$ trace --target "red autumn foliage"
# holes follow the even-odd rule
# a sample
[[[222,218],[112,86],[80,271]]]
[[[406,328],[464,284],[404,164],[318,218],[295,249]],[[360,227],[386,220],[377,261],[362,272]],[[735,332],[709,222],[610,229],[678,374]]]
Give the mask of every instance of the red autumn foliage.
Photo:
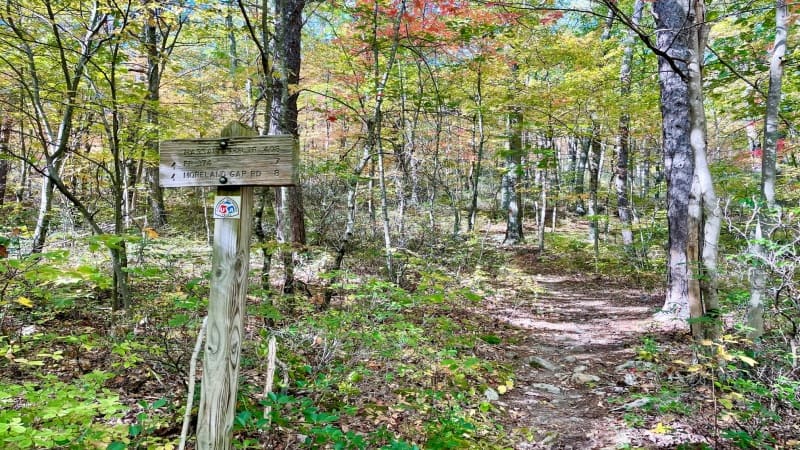
[[[555,11],[545,14],[540,20],[541,25],[549,25],[554,23],[559,20],[564,16],[564,12],[560,11]]]

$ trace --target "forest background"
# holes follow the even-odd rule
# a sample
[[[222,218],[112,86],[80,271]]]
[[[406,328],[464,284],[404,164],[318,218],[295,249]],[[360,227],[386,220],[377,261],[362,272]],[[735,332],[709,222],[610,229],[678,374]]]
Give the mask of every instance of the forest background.
[[[649,336],[635,352],[658,375],[660,396],[639,413],[624,412],[626,426],[655,427],[663,414],[698,415],[687,401],[703,385],[715,420],[700,427],[717,445],[796,446],[800,296],[797,274],[800,252],[796,37],[787,32],[797,20],[797,6],[787,2],[486,2],[451,0],[148,2],[7,1],[0,14],[0,282],[0,420],[0,441],[10,448],[166,448],[177,445],[190,359],[208,298],[213,189],[162,189],[158,183],[158,142],[168,139],[214,137],[232,120],[258,134],[290,134],[300,139],[301,183],[296,187],[257,189],[248,327],[234,430],[238,447],[301,445],[342,448],[502,448],[542,436],[514,426],[486,392],[513,388],[515,365],[479,355],[476,346],[501,344],[502,337],[452,310],[474,311],[493,293],[489,281],[520,255],[533,255],[548,270],[612,278],[660,296],[659,318],[691,333],[672,357]],[[286,377],[275,393],[259,393],[259,372],[276,371]],[[266,368],[271,336],[280,341],[279,367]],[[389,399],[400,392],[407,403],[398,413]],[[404,386],[389,393],[375,387],[383,382]],[[642,393],[626,392],[620,402]]]

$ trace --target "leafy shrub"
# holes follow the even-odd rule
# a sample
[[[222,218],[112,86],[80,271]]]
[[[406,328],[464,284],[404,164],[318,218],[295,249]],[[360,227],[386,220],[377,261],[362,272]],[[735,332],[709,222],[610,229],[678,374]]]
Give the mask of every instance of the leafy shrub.
[[[21,384],[0,384],[0,446],[6,449],[57,448],[82,449],[109,442],[126,434],[126,427],[117,423],[127,407],[120,402],[119,396],[101,386],[114,375],[96,370],[68,384],[57,380],[55,376],[45,376],[38,382],[28,382]]]

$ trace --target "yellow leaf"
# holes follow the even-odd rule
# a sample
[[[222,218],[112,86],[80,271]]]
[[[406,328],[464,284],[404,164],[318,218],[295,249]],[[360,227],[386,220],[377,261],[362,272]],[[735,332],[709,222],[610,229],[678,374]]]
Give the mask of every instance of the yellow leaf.
[[[713,341],[706,339],[705,339],[700,342],[700,344],[703,346],[710,346],[714,344]]]
[[[14,361],[20,364],[31,366],[44,366],[44,361],[38,360],[29,360],[25,358],[15,358]]]
[[[732,361],[734,358],[731,354],[726,351],[723,347],[720,347],[718,352],[717,353],[718,357],[726,361]]]
[[[16,302],[21,305],[26,307],[31,308],[34,306],[32,301],[26,297],[21,296],[16,299]]]
[[[737,356],[739,359],[747,364],[752,367],[753,366],[757,363],[756,362],[754,359],[744,355],[737,355]]]
[[[505,394],[507,391],[507,387],[504,385],[499,385],[497,388],[497,392],[500,394]]]
[[[157,231],[150,227],[146,227],[145,226],[144,231],[146,235],[149,239],[154,239],[159,237],[159,235]]]
[[[667,426],[660,422],[650,431],[656,434],[666,434],[670,432],[671,431],[671,427]]]

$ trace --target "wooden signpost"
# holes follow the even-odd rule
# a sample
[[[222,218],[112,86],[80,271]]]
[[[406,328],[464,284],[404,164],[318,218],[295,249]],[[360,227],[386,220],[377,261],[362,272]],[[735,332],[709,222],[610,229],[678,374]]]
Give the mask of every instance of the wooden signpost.
[[[165,141],[160,143],[160,183],[162,187],[218,186],[213,208],[215,219],[211,279],[201,395],[197,427],[197,450],[227,450],[232,448],[232,432],[238,386],[240,354],[244,332],[245,300],[248,284],[250,235],[253,206],[253,186],[283,186],[296,184],[298,175],[298,145],[292,136],[254,136],[254,131],[235,121],[224,128],[220,139],[198,139]]]

